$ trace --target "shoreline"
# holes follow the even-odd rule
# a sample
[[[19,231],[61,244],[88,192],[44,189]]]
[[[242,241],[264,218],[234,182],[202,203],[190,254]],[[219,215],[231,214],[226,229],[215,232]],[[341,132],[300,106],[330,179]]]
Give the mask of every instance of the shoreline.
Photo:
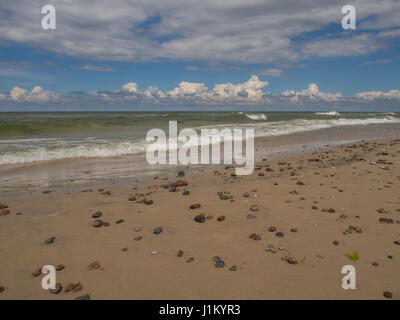
[[[144,181],[142,186],[133,187],[118,183],[100,185],[92,190],[69,191],[63,190],[47,193],[38,193],[0,200],[8,205],[9,214],[0,217],[0,251],[4,260],[0,267],[0,285],[5,287],[0,299],[72,299],[87,293],[94,299],[384,299],[383,292],[390,291],[395,299],[400,299],[400,246],[393,242],[400,241],[400,175],[400,138],[383,140],[361,141],[311,153],[301,153],[291,157],[259,162],[251,176],[232,176],[233,169],[194,173],[181,177],[164,175]],[[33,277],[31,272],[45,264],[64,265],[65,269],[57,272],[57,280],[64,288],[59,294],[53,294],[40,288],[41,276]],[[343,290],[341,286],[341,267],[349,263],[357,268],[357,290]],[[109,227],[94,228],[92,214],[98,211],[102,211],[101,221],[110,223]],[[162,186],[177,180],[185,180],[189,185],[178,187],[174,192]],[[84,287],[81,291],[63,292],[69,283],[79,283]],[[359,261],[351,261],[344,255],[358,252]],[[215,268],[215,255],[225,262],[223,267]],[[97,260],[101,266],[95,270],[88,270],[88,266]],[[204,223],[193,221],[196,216],[204,214]],[[42,243],[50,237],[57,237],[51,245]],[[163,230],[158,235],[152,232],[159,227]],[[198,202],[201,208],[189,209]],[[153,200],[148,206],[142,201]],[[184,255],[176,257],[181,249]],[[181,194],[186,190],[190,195]]]

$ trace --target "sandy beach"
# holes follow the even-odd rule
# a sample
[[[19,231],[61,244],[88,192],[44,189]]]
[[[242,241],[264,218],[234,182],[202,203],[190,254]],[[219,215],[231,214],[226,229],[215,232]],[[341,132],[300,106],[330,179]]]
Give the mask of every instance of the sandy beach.
[[[279,159],[261,159],[251,176],[235,176],[233,167],[211,172],[152,176],[138,186],[112,183],[71,190],[60,188],[36,190],[30,193],[17,193],[1,198],[0,223],[0,299],[73,299],[87,295],[92,299],[392,299],[400,299],[400,139],[383,139],[371,141],[363,141]],[[62,287],[56,294],[41,288],[42,276],[36,273],[44,264],[57,267],[57,281]],[[356,268],[356,289],[345,290],[341,287],[343,275],[341,271],[346,264]]]

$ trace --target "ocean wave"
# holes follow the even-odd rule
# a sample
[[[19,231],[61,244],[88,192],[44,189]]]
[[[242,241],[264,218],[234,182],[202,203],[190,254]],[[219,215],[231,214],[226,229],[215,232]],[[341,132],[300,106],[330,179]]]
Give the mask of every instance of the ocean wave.
[[[265,114],[261,113],[255,114],[251,114],[240,112],[239,113],[239,114],[244,115],[248,118],[252,120],[258,121],[261,120],[267,120],[267,116]]]
[[[340,113],[336,111],[331,111],[327,112],[315,112],[316,115],[326,115],[331,116],[340,115]]]
[[[122,141],[118,142],[111,142],[104,144],[79,145],[74,147],[51,148],[43,147],[36,148],[14,152],[7,152],[0,156],[0,165],[24,164],[37,162],[41,162],[79,158],[103,158],[137,154],[145,151],[145,142],[143,141],[137,142]]]
[[[49,146],[30,144],[27,149],[19,150],[7,151],[0,155],[0,165],[28,164],[29,163],[51,161],[78,158],[98,158],[115,157],[142,153],[146,151],[145,133],[144,131],[142,140],[137,140],[133,141],[127,140],[122,141],[118,140],[108,141],[104,139],[93,140],[83,139],[80,145],[76,140],[72,147],[70,142],[61,140],[56,143],[49,142]],[[226,128],[230,129],[237,128],[254,128],[256,137],[263,137],[278,136],[297,133],[344,126],[355,126],[375,124],[381,124],[400,123],[400,118],[387,115],[387,116],[378,118],[374,117],[365,119],[347,119],[343,118],[335,119],[313,119],[309,120],[303,119],[269,122],[259,122],[235,124],[227,124],[195,127],[196,131],[207,128]]]

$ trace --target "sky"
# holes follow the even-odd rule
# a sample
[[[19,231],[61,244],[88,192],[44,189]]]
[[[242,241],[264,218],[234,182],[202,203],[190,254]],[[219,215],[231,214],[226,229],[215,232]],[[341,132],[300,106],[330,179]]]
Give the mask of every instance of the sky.
[[[355,0],[348,2],[332,0],[289,0],[285,1],[271,0],[165,0],[161,1],[139,0],[47,0],[43,1],[16,0],[0,2],[0,111],[91,110],[237,110],[283,110],[400,111],[400,0]],[[56,11],[56,30],[42,29],[42,6],[52,4]],[[342,28],[342,6],[350,3],[356,10],[356,30]]]

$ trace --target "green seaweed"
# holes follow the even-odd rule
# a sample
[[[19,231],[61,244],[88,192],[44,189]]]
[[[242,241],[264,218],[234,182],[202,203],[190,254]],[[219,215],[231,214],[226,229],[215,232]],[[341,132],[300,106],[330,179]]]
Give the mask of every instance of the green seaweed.
[[[352,261],[356,261],[359,260],[358,252],[354,252],[352,253],[346,253],[345,256]]]

